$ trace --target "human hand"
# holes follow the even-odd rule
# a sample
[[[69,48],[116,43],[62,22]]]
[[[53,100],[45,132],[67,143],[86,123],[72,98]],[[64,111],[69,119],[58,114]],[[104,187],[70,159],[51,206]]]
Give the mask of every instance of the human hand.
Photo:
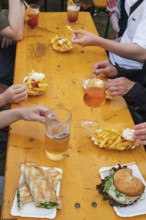
[[[112,79],[108,79],[108,81],[106,85],[106,88],[111,92],[109,93],[113,96],[123,96],[128,93],[128,92],[134,85],[136,83],[124,77],[120,77],[118,78]]]
[[[84,47],[85,46],[91,46],[95,45],[98,41],[98,38],[100,38],[96,35],[86,31],[82,30],[76,30],[78,31],[74,31],[72,39],[72,43],[75,44],[77,44]],[[82,35],[82,38],[79,37],[79,35]]]
[[[28,90],[26,85],[22,84],[16,84],[18,85],[13,85],[11,86],[7,89],[1,94],[2,98],[4,104],[13,103],[19,103],[24,101],[27,100],[28,94]]]
[[[135,126],[134,129],[135,130],[134,134],[134,138],[136,141],[136,143],[142,145],[140,144],[145,145],[146,145],[146,122],[142,123],[141,123]]]
[[[5,37],[2,37],[1,44],[1,48],[8,48],[6,47],[10,46],[15,43],[14,41]]]
[[[116,67],[113,66],[109,61],[110,60],[104,60],[106,61],[98,62],[95,64],[94,63],[93,69],[93,73],[96,75],[98,75],[102,73],[107,77],[113,77],[117,75],[117,71]]]
[[[45,123],[45,114],[49,109],[46,107],[42,105],[35,105],[37,106],[27,107],[19,108],[19,110],[20,118],[28,121],[37,121],[43,123]]]

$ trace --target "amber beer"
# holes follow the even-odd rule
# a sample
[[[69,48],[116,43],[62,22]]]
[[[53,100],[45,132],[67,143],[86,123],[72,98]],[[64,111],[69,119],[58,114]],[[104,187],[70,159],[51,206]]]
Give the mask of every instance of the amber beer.
[[[105,92],[104,83],[103,81],[99,79],[95,80],[96,79],[91,79],[91,80],[88,84],[86,90],[85,88],[84,101],[88,106],[93,107],[93,108],[98,107],[104,104],[105,102]]]
[[[66,155],[69,145],[70,133],[71,118],[71,114],[68,110],[61,108],[57,108],[55,109],[49,110],[46,114],[46,125],[45,144],[45,152],[48,159],[55,160],[55,161],[63,159]]]
[[[64,158],[69,145],[69,142],[70,134],[65,133],[61,135],[56,135],[52,137],[48,136],[46,132],[45,140],[46,150],[46,156],[49,158],[54,158],[54,161],[56,157],[56,160],[61,159],[63,159]]]

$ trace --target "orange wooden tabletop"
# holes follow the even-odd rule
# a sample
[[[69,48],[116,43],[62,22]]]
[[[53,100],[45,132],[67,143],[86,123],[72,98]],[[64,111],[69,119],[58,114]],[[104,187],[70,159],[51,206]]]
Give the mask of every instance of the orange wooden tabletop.
[[[15,83],[22,83],[23,79],[32,69],[45,74],[49,85],[46,93],[37,97],[29,97],[26,103],[18,105],[21,106],[39,104],[46,104],[49,108],[60,107],[64,107],[72,112],[72,120],[70,144],[67,158],[57,162],[48,160],[44,153],[44,146],[45,132],[44,125],[34,122],[19,121],[10,126],[10,135],[8,145],[5,175],[5,182],[2,212],[2,219],[15,219],[19,220],[31,218],[17,217],[13,217],[10,213],[20,174],[18,167],[21,162],[34,162],[42,166],[53,167],[60,167],[63,171],[63,179],[61,184],[60,195],[63,205],[63,209],[57,212],[56,220],[95,220],[99,219],[110,220],[118,220],[124,218],[117,216],[112,207],[109,206],[108,202],[103,200],[101,195],[99,195],[96,189],[96,185],[101,181],[98,171],[100,167],[133,162],[137,164],[144,178],[146,179],[146,174],[145,170],[146,164],[146,157],[143,147],[138,147],[137,149],[124,151],[109,151],[99,148],[93,144],[90,138],[90,133],[80,126],[81,121],[88,119],[98,121],[101,127],[105,127],[119,129],[134,126],[129,112],[124,101],[121,97],[116,97],[111,101],[107,101],[103,107],[93,109],[85,105],[83,99],[84,91],[82,86],[83,80],[91,76],[93,64],[107,58],[105,51],[98,47],[89,47],[83,48],[75,44],[73,50],[67,53],[59,53],[53,50],[50,44],[50,40],[57,35],[71,38],[72,34],[65,26],[68,25],[65,11],[60,13],[41,13],[39,20],[39,28],[35,30],[25,28],[24,33],[24,40],[18,43],[17,50],[15,70]],[[84,29],[96,33],[96,29],[89,13],[83,12],[79,14],[79,20],[77,24],[69,25],[74,29]],[[143,215],[130,218],[133,220],[146,220],[146,215]],[[75,203],[80,203],[80,208],[75,208]],[[93,202],[97,203],[97,207],[91,207]],[[13,108],[18,106],[13,104]]]

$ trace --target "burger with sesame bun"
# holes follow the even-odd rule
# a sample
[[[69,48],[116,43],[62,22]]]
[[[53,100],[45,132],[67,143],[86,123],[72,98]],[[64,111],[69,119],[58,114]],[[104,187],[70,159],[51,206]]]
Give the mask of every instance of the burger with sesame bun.
[[[145,188],[145,186],[141,180],[133,175],[131,169],[124,166],[119,165],[118,169],[114,167],[112,168],[109,176],[105,177],[105,179],[103,179],[101,184],[97,185],[97,190],[102,194],[104,199],[107,200],[109,200],[109,204],[112,206],[114,206],[125,207],[133,204],[140,200],[144,192]]]

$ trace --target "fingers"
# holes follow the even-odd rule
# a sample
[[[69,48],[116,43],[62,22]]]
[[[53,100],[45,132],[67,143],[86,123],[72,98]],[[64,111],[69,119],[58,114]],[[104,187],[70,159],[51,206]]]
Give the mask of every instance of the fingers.
[[[42,123],[45,123],[45,115],[48,110],[49,110],[46,106],[42,105],[39,105],[35,107],[38,108],[39,112],[39,113],[36,120]]]
[[[24,101],[27,100],[28,94],[28,90],[26,85],[22,84],[17,84],[19,85],[14,85],[10,87],[9,88],[9,99],[11,103],[19,103]]]
[[[78,30],[73,32],[72,40],[75,41],[79,39],[78,36],[79,34],[83,34],[82,30]]]
[[[4,48],[5,46],[6,38],[4,36],[1,43],[1,48]]]
[[[146,123],[142,123],[137,125],[134,127],[135,132],[134,133],[134,137],[136,140],[137,144],[146,145]]]
[[[21,94],[17,96],[14,98],[13,104],[14,103],[19,103],[23,102],[27,100],[28,96],[27,94]]]
[[[111,95],[116,96],[122,96],[126,94],[129,90],[129,87],[126,85],[128,85],[127,80],[126,80],[122,77],[118,77],[120,78],[113,79],[109,79],[107,84],[106,86],[108,90],[109,90]]]
[[[146,129],[146,122],[142,123],[135,125],[134,129],[136,130],[141,129]]]
[[[18,85],[13,85],[12,88],[13,88],[15,93],[17,94],[22,93],[25,91],[27,92],[28,89],[26,85],[24,84],[16,84]]]
[[[31,115],[33,115],[31,119],[32,120],[37,121],[43,123],[45,123],[45,113],[49,110],[46,106],[42,105],[38,105],[34,106],[29,110],[32,111],[33,114]]]
[[[1,48],[6,48],[14,43],[13,42],[12,40],[5,37],[2,38]]]

